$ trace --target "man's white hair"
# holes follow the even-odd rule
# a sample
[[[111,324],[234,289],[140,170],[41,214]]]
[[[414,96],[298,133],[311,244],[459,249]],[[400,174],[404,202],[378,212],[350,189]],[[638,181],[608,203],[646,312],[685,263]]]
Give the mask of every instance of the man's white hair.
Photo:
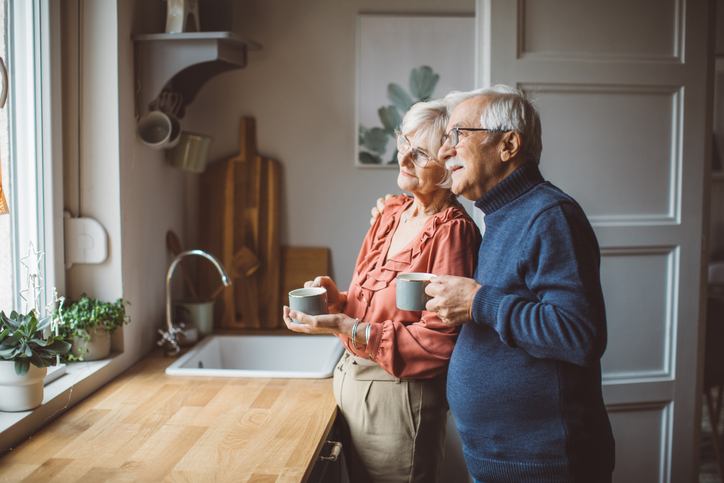
[[[528,95],[518,88],[500,84],[487,88],[483,88],[467,92],[453,91],[444,98],[449,107],[449,115],[461,103],[470,99],[478,97],[485,97],[488,101],[486,108],[480,115],[480,127],[505,131],[515,131],[521,135],[521,151],[528,161],[539,164],[542,148],[540,115],[538,109]]]

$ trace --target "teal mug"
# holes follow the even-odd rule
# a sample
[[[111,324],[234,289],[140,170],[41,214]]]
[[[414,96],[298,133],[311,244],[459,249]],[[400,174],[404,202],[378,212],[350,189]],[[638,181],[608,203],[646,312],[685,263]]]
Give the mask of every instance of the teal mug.
[[[409,311],[420,311],[425,310],[427,301],[431,298],[425,292],[425,288],[435,276],[435,274],[415,272],[413,273],[403,273],[398,275],[396,279],[396,304],[399,309]]]
[[[289,292],[289,306],[291,310],[302,312],[308,315],[319,315],[328,314],[328,302],[326,289],[322,287],[310,287],[293,290]],[[296,319],[291,319],[296,323],[303,323]]]

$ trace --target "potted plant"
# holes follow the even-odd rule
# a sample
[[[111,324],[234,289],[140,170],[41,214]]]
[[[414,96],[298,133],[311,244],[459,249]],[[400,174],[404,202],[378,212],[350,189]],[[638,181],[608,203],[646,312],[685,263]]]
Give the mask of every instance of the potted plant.
[[[72,342],[71,352],[65,358],[70,361],[89,361],[101,359],[107,357],[110,352],[110,336],[120,327],[130,322],[130,317],[126,314],[125,305],[131,303],[120,298],[115,302],[104,302],[83,294],[80,300],[70,303],[66,308],[62,308],[62,317],[64,324],[60,326],[61,335]]]
[[[9,317],[0,310],[0,395],[0,411],[26,411],[39,406],[43,399],[43,380],[47,372],[47,367],[53,365],[57,356],[66,354],[70,349],[70,344],[51,333],[47,338],[43,336],[53,320],[50,316],[45,317],[39,321],[34,310],[25,316],[12,311]]]

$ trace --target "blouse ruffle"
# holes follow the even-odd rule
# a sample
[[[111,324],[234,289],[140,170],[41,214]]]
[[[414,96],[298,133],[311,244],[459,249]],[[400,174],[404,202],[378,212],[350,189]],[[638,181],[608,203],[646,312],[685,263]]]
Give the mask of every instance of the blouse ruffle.
[[[370,300],[374,292],[387,288],[400,272],[408,270],[410,266],[422,253],[428,241],[434,237],[440,226],[451,220],[465,218],[465,214],[455,207],[451,207],[434,215],[427,221],[424,229],[419,236],[417,243],[411,243],[401,251],[391,256],[383,263],[384,255],[383,251],[389,237],[399,222],[402,214],[413,201],[410,197],[399,196],[391,201],[387,205],[372,245],[363,260],[358,265],[354,282],[359,288],[358,300]]]

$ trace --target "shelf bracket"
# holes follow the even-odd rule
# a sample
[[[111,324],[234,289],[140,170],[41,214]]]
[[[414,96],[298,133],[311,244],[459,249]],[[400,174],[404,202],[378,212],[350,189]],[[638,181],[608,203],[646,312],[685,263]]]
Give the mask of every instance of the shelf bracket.
[[[158,108],[162,91],[171,92],[179,101],[174,113],[179,119],[184,116],[186,106],[192,102],[203,85],[211,78],[225,71],[246,67],[247,61],[247,51],[252,50],[261,50],[261,45],[230,32],[195,32],[175,34],[149,34],[135,35],[131,37],[134,42],[134,70],[136,117],[138,119],[151,109]]]

